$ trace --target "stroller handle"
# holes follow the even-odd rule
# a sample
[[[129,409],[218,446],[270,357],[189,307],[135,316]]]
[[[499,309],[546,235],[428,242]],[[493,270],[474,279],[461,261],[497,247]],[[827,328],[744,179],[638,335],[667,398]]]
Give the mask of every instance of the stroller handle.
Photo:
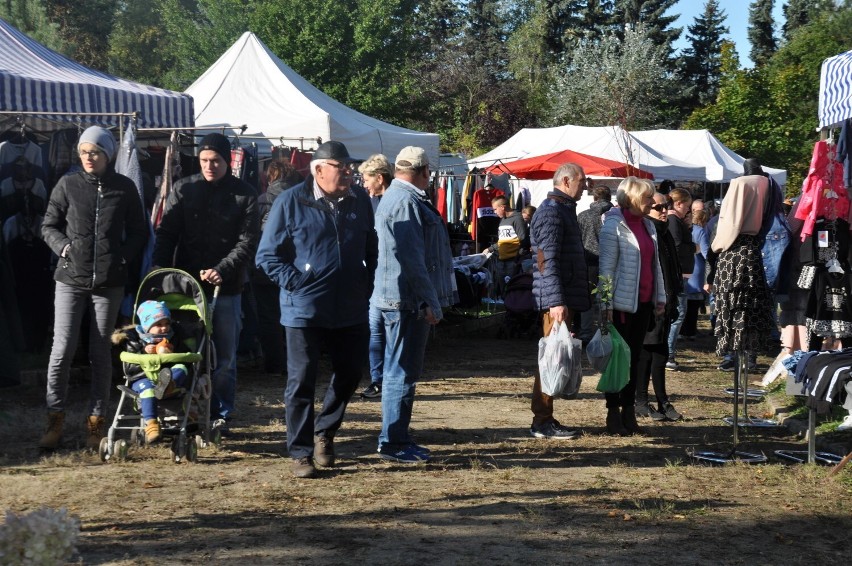
[[[214,313],[219,294],[221,289],[221,285],[214,286],[213,297],[209,305],[210,316],[212,317]]]

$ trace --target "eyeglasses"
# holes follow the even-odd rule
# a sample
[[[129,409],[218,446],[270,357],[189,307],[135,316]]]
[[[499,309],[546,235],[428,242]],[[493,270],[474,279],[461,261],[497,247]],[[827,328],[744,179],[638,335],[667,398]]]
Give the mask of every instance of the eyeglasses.
[[[659,212],[663,212],[663,211],[667,210],[667,205],[663,204],[656,204],[651,206],[651,209],[655,210]]]
[[[342,170],[352,169],[352,164],[350,163],[337,163],[327,162],[326,160],[325,164],[333,167],[339,170],[344,171]]]
[[[78,155],[82,158],[87,156],[91,159],[96,159],[100,157],[103,153],[102,151],[98,150],[94,150],[90,151],[80,151]]]

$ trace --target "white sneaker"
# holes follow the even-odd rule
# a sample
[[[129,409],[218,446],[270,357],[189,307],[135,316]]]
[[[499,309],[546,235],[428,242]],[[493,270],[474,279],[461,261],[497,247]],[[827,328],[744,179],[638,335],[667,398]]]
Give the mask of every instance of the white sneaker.
[[[840,431],[845,430],[852,430],[852,413],[843,418],[842,423],[838,426],[836,430]]]

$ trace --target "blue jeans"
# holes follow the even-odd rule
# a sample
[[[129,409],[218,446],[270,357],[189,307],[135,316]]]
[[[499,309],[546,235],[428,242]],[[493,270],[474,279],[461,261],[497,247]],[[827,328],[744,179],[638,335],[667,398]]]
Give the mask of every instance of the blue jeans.
[[[218,418],[227,419],[233,416],[235,405],[237,374],[237,347],[242,326],[241,313],[241,295],[220,295],[217,300],[212,323],[213,331],[212,338],[215,346],[216,358],[216,368],[212,374],[213,392],[211,400],[211,416],[214,420]]]
[[[71,366],[78,343],[82,320],[85,312],[91,309],[92,313],[89,331],[89,359],[91,366],[90,399],[88,410],[89,415],[105,416],[109,398],[112,375],[111,348],[111,338],[123,297],[123,287],[98,288],[93,290],[81,288],[57,282],[55,289],[55,306],[54,335],[47,373],[47,407],[50,412],[64,412]]]
[[[284,394],[285,400],[287,435],[287,449],[292,458],[312,457],[314,449],[314,434],[333,438],[341,425],[348,402],[358,386],[368,349],[369,331],[367,323],[342,328],[286,327],[287,365],[287,381]],[[332,375],[324,398],[321,412],[315,416],[314,403],[317,375],[322,351],[327,351],[331,359]]]
[[[677,339],[684,321],[686,315],[687,303],[687,295],[681,292],[678,296],[678,318],[672,323],[668,338],[669,359],[674,360],[677,352]]]
[[[385,336],[384,323],[380,309],[371,306],[369,313],[369,328],[370,332],[369,349],[369,362],[371,381],[372,384],[381,385],[383,380],[383,372],[385,349]]]
[[[416,312],[389,310],[383,310],[379,312],[383,320],[386,342],[384,361],[384,378],[382,390],[382,427],[378,440],[379,449],[397,449],[411,444],[409,429],[413,406],[416,384],[422,373],[425,351],[430,325]]]

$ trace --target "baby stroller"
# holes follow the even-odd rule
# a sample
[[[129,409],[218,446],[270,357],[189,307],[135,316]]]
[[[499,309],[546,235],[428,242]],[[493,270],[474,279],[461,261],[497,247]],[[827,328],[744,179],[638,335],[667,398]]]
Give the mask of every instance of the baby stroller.
[[[502,326],[497,337],[510,338],[526,337],[531,338],[538,337],[538,311],[533,291],[533,274],[528,272],[523,272],[511,277],[506,286],[504,292],[504,300],[505,316]]]
[[[210,443],[219,444],[222,432],[211,427],[210,410],[212,359],[212,318],[217,292],[209,305],[199,282],[186,272],[176,269],[158,269],[148,274],[140,284],[134,306],[134,314],[142,301],[153,300],[164,302],[171,312],[173,325],[180,328],[184,344],[191,351],[184,353],[140,354],[124,351],[120,355],[120,361],[138,365],[152,382],[157,383],[159,371],[165,366],[178,363],[186,365],[189,384],[185,389],[175,389],[171,395],[166,394],[158,403],[158,417],[164,437],[172,436],[171,449],[173,462],[196,461],[198,447],[205,447]],[[125,383],[118,386],[121,396],[108,435],[101,440],[99,454],[102,461],[126,458],[129,442],[119,437],[121,431],[128,431],[130,443],[140,446],[145,444],[144,423],[138,408],[138,393],[132,389],[130,377],[125,374]]]

